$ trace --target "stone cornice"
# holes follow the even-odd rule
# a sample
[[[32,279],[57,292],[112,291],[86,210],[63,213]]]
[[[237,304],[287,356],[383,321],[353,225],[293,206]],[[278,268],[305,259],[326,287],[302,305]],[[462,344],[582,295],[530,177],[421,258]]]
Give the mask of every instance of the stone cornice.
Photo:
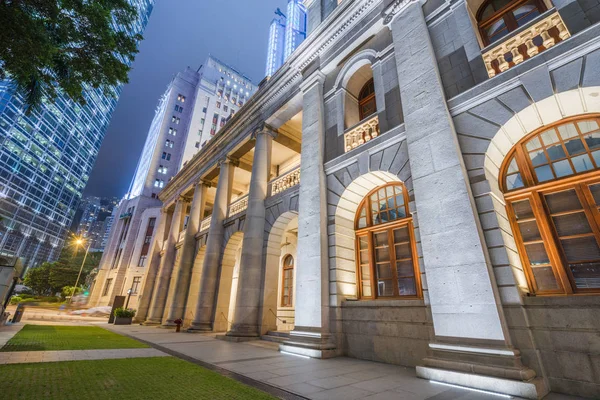
[[[426,0],[396,0],[390,4],[384,12],[384,25],[389,25],[394,19],[398,15],[405,9],[413,3],[417,3],[424,4]]]

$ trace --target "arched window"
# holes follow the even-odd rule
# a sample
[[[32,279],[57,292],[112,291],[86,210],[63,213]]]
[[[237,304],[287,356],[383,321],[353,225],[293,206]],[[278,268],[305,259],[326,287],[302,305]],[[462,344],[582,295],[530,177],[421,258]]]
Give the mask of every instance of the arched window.
[[[359,117],[361,121],[375,113],[377,110],[376,104],[375,93],[374,80],[370,79],[363,87],[360,92],[358,97],[359,105]]]
[[[484,44],[488,45],[498,40],[510,32],[515,30],[532,20],[548,9],[542,0],[486,0],[479,9],[477,16],[478,25]]]
[[[406,189],[402,183],[396,182],[379,187],[369,193],[363,200],[359,206],[355,221],[356,237],[356,249],[357,271],[359,287],[359,297],[364,299],[385,298],[421,298],[421,289],[412,219],[408,209],[408,195]]]
[[[600,292],[600,117],[582,117],[562,121],[526,137],[511,150],[502,167],[501,184],[504,191],[510,220],[531,291],[538,294],[563,294]]]
[[[293,303],[293,299],[294,259],[291,255],[286,255],[283,260],[283,264],[282,283],[282,288],[281,307],[292,307]]]

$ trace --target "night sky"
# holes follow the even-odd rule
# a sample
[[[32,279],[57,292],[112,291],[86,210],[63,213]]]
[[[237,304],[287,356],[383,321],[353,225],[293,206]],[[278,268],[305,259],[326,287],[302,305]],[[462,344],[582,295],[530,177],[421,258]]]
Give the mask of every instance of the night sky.
[[[201,65],[210,53],[222,61],[235,67],[258,84],[264,77],[269,25],[274,16],[274,10],[278,7],[285,11],[287,0],[157,0],[132,70],[129,77],[129,83],[124,88],[89,181],[85,195],[122,197],[128,189],[160,96],[176,73],[189,66],[195,69]]]

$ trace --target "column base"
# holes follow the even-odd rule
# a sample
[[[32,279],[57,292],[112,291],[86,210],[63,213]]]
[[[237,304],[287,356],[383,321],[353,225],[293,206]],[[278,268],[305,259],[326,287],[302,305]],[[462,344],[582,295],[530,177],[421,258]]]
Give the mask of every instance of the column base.
[[[159,319],[148,319],[142,323],[142,325],[147,326],[156,326],[160,325],[162,321]]]
[[[306,357],[322,359],[332,358],[338,355],[335,345],[331,341],[331,335],[327,333],[323,333],[318,330],[307,328],[302,328],[296,327],[296,329],[290,332],[290,338],[279,345],[280,352],[284,352]]]
[[[233,342],[237,343],[244,342],[259,340],[260,338],[257,336],[232,336],[228,333],[224,335],[217,335],[216,337],[217,339],[229,342]]]
[[[417,376],[426,379],[460,386],[531,399],[542,399],[549,391],[543,379],[536,377],[535,371],[523,365],[519,351],[508,347],[483,345],[479,346],[469,346],[460,344],[440,343],[430,343],[430,356],[423,359],[423,365],[417,367]]]
[[[202,333],[211,332],[213,331],[212,324],[210,323],[196,323],[192,322],[192,324],[187,328],[187,332],[195,332]]]
[[[416,373],[418,377],[432,381],[439,382],[470,388],[529,399],[541,399],[548,394],[548,390],[542,378],[536,378],[529,381],[519,381],[495,377],[472,374],[426,367],[416,366]]]

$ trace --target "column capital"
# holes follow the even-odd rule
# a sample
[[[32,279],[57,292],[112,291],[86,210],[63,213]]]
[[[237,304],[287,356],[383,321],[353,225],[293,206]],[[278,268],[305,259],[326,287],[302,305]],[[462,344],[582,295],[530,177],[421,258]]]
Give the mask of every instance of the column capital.
[[[383,14],[384,22],[383,20],[384,25],[388,25],[409,6],[414,3],[418,3],[422,6],[426,0],[395,0],[384,10]]]
[[[239,166],[239,160],[235,158],[229,156],[225,156],[227,157],[224,157],[217,162],[218,167],[220,168],[222,165],[227,163],[232,165],[236,167]]]
[[[208,188],[212,187],[212,182],[208,180],[201,178],[192,186],[197,187],[201,185],[208,187]]]
[[[278,133],[277,130],[268,124],[264,123],[258,127],[252,132],[251,137],[251,138],[257,140],[258,136],[263,134],[267,134],[273,138],[273,139],[277,137]]]
[[[318,69],[313,71],[309,75],[303,76],[303,80],[300,84],[300,88],[303,93],[306,93],[316,85],[318,84],[323,86],[326,78],[326,75]]]

